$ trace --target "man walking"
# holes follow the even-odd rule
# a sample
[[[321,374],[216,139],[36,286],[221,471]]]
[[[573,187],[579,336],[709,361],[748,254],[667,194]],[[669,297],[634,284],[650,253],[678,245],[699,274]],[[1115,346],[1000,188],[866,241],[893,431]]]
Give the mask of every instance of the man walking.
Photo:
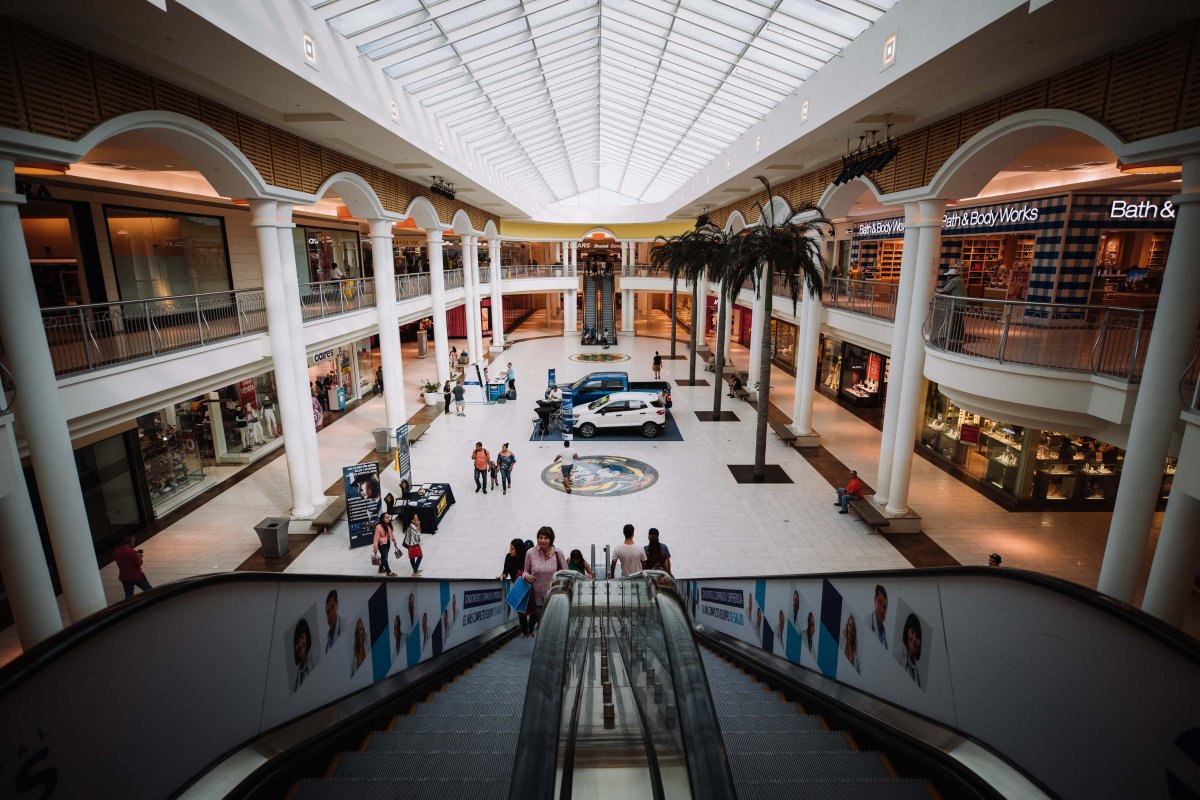
[[[644,549],[636,545],[634,541],[634,525],[626,524],[623,529],[624,542],[613,550],[613,560],[609,567],[608,575],[611,579],[616,577],[616,567],[620,563],[622,576],[628,576],[641,572],[647,557]]]
[[[566,455],[561,453],[557,455],[552,463],[557,463],[562,462],[561,472],[563,477],[563,484],[565,492],[569,494],[572,492],[571,483],[572,472],[574,464],[573,463],[579,457],[577,452],[570,452],[570,461],[566,461]],[[564,440],[564,449],[570,450],[571,445],[570,440]]]
[[[465,416],[464,386],[460,381],[455,384],[452,391],[455,403],[456,411],[456,416]]]
[[[840,507],[839,514],[847,514],[850,501],[854,499],[860,499],[862,495],[863,485],[861,481],[858,477],[856,471],[851,470],[849,474],[849,478],[846,486],[837,489],[837,499],[834,505]]]
[[[488,485],[490,455],[483,446],[481,442],[477,442],[471,456],[474,469],[474,477],[477,494],[481,489],[486,496]]]
[[[124,589],[124,595],[126,599],[132,597],[135,588],[141,588],[143,592],[148,591],[152,588],[142,569],[143,561],[143,550],[134,550],[135,538],[130,535],[125,537],[114,552],[114,559],[118,568],[118,577]]]
[[[659,541],[660,532],[657,528],[651,527],[648,532],[648,538],[649,544],[643,547],[646,556],[644,568],[664,571],[671,575],[671,552],[668,546]]]

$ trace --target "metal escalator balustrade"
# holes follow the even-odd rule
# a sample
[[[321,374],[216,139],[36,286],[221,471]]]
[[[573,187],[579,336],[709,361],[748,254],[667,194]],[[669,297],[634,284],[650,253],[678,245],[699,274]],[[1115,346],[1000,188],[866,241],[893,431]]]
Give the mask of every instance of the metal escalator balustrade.
[[[584,279],[584,327],[596,329],[597,325],[597,287],[596,278],[592,275],[586,275]]]
[[[616,339],[614,286],[614,278],[610,275],[604,275],[601,279],[601,330],[609,332],[610,341],[615,343]]]

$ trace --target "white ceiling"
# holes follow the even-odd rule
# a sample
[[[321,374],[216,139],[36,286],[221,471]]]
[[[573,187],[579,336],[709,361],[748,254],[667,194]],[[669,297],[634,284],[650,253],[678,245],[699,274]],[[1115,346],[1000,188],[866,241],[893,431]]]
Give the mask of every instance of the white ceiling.
[[[523,186],[536,202],[553,203],[603,195],[609,204],[656,203],[667,198],[878,19],[897,0],[306,0],[311,9],[504,177]]]

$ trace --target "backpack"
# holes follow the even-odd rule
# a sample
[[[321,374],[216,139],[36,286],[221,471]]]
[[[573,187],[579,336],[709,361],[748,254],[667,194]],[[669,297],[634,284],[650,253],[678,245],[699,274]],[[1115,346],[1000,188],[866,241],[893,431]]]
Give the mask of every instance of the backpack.
[[[480,448],[475,451],[474,460],[474,465],[477,470],[484,470],[488,469],[490,458],[487,449]]]

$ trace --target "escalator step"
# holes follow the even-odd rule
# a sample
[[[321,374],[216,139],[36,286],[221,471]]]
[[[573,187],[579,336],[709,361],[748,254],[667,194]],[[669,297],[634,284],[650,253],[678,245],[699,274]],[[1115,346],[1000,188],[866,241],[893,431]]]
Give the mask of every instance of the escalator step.
[[[801,787],[794,783],[737,783],[736,787],[738,800],[792,800],[801,796],[806,800],[929,800],[933,797],[924,782],[917,780],[890,780],[884,781],[864,780],[805,784]]]
[[[509,781],[486,783],[460,782],[419,782],[361,779],[331,779],[327,780],[301,780],[294,800],[507,800],[509,788]]]
[[[738,733],[722,730],[727,752],[732,754],[823,752],[849,752],[854,751],[844,733],[839,731],[816,731],[794,732],[782,737],[771,733],[747,732]]]
[[[524,700],[506,700],[494,702],[487,702],[470,698],[461,699],[447,696],[446,698],[440,698],[417,704],[413,715],[428,716],[464,716],[474,713],[478,715],[520,716],[524,707]]]
[[[468,781],[489,782],[503,779],[506,783],[511,773],[513,760],[512,753],[492,752],[447,753],[437,748],[437,741],[430,741],[431,751],[424,755],[392,755],[386,752],[342,752],[332,778],[368,778],[389,779],[418,782]]]
[[[822,731],[826,730],[819,717],[794,714],[783,716],[725,715],[719,713],[719,722],[722,732],[745,733],[788,733],[802,731]]]
[[[377,732],[372,735],[367,747],[367,752],[377,751],[400,752],[415,752],[433,747],[445,752],[468,751],[480,749],[493,750],[497,752],[515,752],[516,742],[515,731],[480,730],[467,733],[441,733],[427,744],[415,740],[409,732]]]
[[[835,752],[831,753],[779,753],[729,753],[729,762],[735,783],[750,782],[785,782],[795,784],[819,783],[827,781],[862,780],[889,780],[891,776],[878,753],[870,752]]]
[[[514,733],[520,729],[521,714],[511,717],[499,717],[481,719],[480,713],[470,715],[444,716],[426,716],[419,714],[397,717],[393,731],[426,734],[439,733],[506,732]]]

